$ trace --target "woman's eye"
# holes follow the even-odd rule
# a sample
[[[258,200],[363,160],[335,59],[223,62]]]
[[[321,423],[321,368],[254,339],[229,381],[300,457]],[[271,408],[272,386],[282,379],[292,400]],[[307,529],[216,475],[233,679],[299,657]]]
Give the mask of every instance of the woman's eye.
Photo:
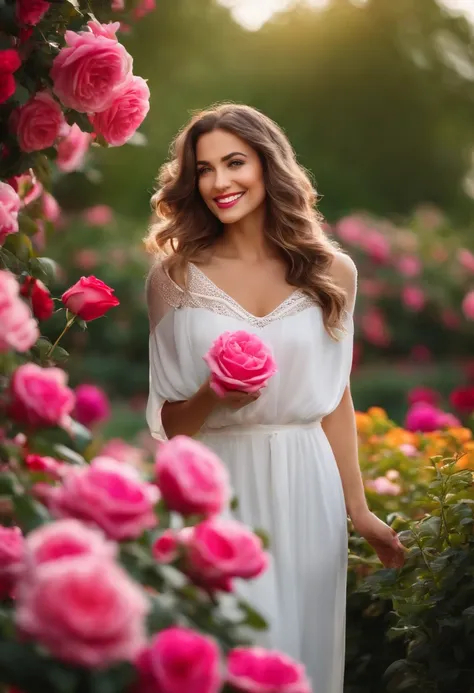
[[[243,161],[239,160],[233,160],[230,164],[230,166],[234,166],[235,165],[237,167],[241,166],[245,163]]]
[[[198,170],[197,175],[200,176],[206,173],[210,170],[209,167],[204,167],[199,169]]]

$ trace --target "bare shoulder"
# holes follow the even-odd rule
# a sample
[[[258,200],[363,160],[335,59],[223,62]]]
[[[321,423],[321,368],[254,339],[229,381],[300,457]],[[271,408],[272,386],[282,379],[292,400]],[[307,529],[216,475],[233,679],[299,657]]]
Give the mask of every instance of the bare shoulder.
[[[349,307],[353,308],[357,291],[357,286],[358,274],[356,265],[350,256],[343,252],[338,251],[334,257],[330,269],[331,274],[335,283],[346,292],[347,299]]]

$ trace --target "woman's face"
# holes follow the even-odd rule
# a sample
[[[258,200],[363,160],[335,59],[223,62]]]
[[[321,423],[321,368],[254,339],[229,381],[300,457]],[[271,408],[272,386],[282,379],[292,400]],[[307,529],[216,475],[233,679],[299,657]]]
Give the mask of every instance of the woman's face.
[[[224,224],[236,223],[256,210],[263,204],[266,193],[263,176],[263,170],[258,154],[244,140],[223,130],[217,129],[200,137],[197,144],[196,152],[198,185],[201,196],[212,213]]]

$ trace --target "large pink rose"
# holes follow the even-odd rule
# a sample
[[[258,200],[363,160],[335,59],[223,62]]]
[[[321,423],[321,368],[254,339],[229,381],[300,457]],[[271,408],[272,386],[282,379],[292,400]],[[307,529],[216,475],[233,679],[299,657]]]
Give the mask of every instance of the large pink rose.
[[[426,402],[417,402],[411,406],[406,415],[405,426],[409,431],[430,432],[447,427],[454,427],[460,425],[459,420],[452,414],[445,412]]]
[[[153,639],[146,649],[141,653],[136,662],[140,678],[138,689],[138,693],[154,693],[158,691],[162,693],[217,693],[220,689],[222,682],[220,672],[220,658],[218,646],[213,640],[190,629],[179,627],[173,627],[160,631]]]
[[[64,477],[62,485],[51,490],[49,504],[52,514],[57,517],[73,517],[97,525],[111,538],[119,540],[137,538],[147,529],[154,527],[157,521],[154,511],[154,506],[160,496],[156,487],[143,481],[137,471],[132,467],[109,458],[97,457],[87,467],[71,468],[68,474]]]
[[[103,136],[107,143],[113,146],[120,146],[126,143],[133,135],[146,117],[150,107],[149,103],[150,93],[147,83],[142,77],[134,76],[117,95],[111,105],[105,110],[91,117],[92,122],[96,133]]]
[[[50,3],[45,0],[17,0],[16,7],[16,12],[19,23],[31,26],[35,26],[43,17],[50,8]]]
[[[18,215],[21,205],[21,200],[17,193],[12,186],[4,182],[0,181],[0,247],[5,241],[6,237],[10,234],[18,232]]]
[[[67,387],[67,374],[59,368],[43,368],[33,363],[27,363],[20,366],[15,370],[11,384],[11,390],[12,400],[10,408],[11,415],[17,420],[35,425],[64,425],[68,420],[69,415],[73,408],[75,399],[73,391]]]
[[[31,348],[40,336],[37,323],[32,316],[31,311],[19,295],[20,287],[14,275],[7,271],[0,270],[0,353],[12,350],[24,352]]]
[[[6,527],[0,526],[0,598],[10,595],[22,571],[24,558],[24,538],[21,531],[18,527]]]
[[[20,110],[17,129],[17,134],[20,147],[24,152],[30,152],[45,149],[54,145],[58,137],[64,118],[62,111],[58,103],[46,92],[40,92],[30,99]]]
[[[133,660],[144,645],[145,639],[145,618],[148,606],[145,594],[118,565],[100,555],[85,554],[65,560],[48,561],[38,566],[31,577],[19,586],[16,613],[16,621],[20,631],[24,636],[31,637],[49,650],[54,657],[86,667],[106,667],[116,662]]]
[[[103,282],[94,276],[83,277],[66,291],[61,297],[64,304],[69,311],[86,321],[90,321],[102,317],[110,309],[120,304],[119,300],[113,295],[114,290]]]
[[[99,530],[85,526],[81,521],[73,519],[65,519],[43,525],[29,534],[26,540],[26,561],[29,571],[34,570],[40,565],[48,562],[71,558],[75,556],[96,555],[104,560],[113,559],[116,554],[116,545],[106,540]]]
[[[86,154],[89,148],[91,141],[91,135],[82,131],[76,123],[71,126],[66,125],[59,134],[62,136],[57,147],[58,154],[56,161],[58,168],[64,172],[71,172],[81,168]]]
[[[311,693],[311,688],[303,666],[286,655],[276,651],[269,651],[259,647],[238,647],[229,653],[227,661],[227,680],[233,688],[246,693]]]
[[[256,577],[266,570],[268,563],[268,557],[263,547],[261,539],[244,525],[234,520],[214,517],[199,524],[186,531],[184,538],[190,575],[209,585],[222,583],[231,578],[241,578],[248,579]]]
[[[108,419],[110,415],[110,404],[106,394],[101,388],[91,384],[82,384],[76,388],[75,392],[76,396],[76,403],[74,413],[74,418],[82,424],[88,426],[102,422]]]
[[[65,106],[86,113],[97,113],[107,109],[132,75],[132,58],[125,49],[117,40],[114,32],[106,28],[102,33],[94,23],[89,23],[89,30],[76,33],[69,30],[65,32],[66,47],[62,48],[54,61],[50,74],[53,81],[54,92]]]
[[[224,396],[227,391],[236,390],[250,393],[254,393],[264,387],[270,378],[277,372],[277,368],[269,348],[255,335],[242,330],[235,332],[225,332],[213,343],[209,351],[204,358],[211,371],[211,386],[219,396]]]
[[[230,488],[228,474],[222,462],[214,453],[201,443],[184,436],[177,436],[159,446],[156,461],[157,484],[166,503],[169,508],[184,515],[197,514],[211,515],[222,512],[230,498]]]

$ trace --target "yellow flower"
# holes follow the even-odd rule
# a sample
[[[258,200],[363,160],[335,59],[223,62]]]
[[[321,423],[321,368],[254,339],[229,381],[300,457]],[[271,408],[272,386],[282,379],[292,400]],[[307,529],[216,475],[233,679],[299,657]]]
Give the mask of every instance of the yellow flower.
[[[415,434],[411,432],[399,427],[395,427],[388,431],[385,435],[385,441],[388,446],[393,447],[398,447],[403,444],[407,444],[416,446],[416,438]]]

